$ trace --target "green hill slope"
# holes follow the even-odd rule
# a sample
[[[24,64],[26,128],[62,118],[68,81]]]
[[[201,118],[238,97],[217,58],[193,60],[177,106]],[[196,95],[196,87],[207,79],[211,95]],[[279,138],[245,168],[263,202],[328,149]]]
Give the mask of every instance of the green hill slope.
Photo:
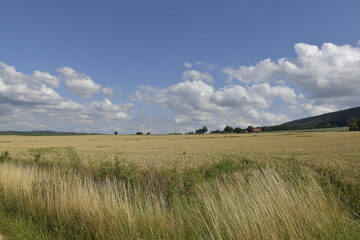
[[[267,127],[263,127],[263,130],[267,131],[282,130],[298,130],[309,129],[329,127],[336,127],[334,126],[341,127],[348,126],[350,118],[360,118],[360,107],[355,107],[357,108],[352,108],[344,110],[328,113],[320,115],[287,122],[277,126]]]

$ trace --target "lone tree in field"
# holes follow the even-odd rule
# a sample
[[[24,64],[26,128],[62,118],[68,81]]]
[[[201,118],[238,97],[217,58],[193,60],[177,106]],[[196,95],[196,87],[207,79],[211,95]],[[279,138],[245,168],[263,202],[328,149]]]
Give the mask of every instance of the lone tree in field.
[[[116,131],[115,130],[114,135],[118,135],[118,132]]]
[[[203,126],[202,131],[203,133],[208,132],[208,128],[205,126]]]
[[[143,135],[143,133],[141,132],[136,132],[136,135]]]

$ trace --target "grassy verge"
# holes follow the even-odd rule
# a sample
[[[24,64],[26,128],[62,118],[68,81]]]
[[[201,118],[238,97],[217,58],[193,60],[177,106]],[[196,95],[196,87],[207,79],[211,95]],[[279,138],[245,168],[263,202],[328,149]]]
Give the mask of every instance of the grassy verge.
[[[274,166],[261,165],[250,160],[231,156],[224,156],[220,161],[187,170],[167,169],[159,170],[139,168],[133,164],[119,161],[111,162],[104,161],[99,167],[90,169],[82,166],[75,152],[71,153],[72,159],[68,165],[44,164],[36,160],[24,163],[13,160],[7,152],[0,155],[0,230],[11,239],[240,239],[358,239],[360,235],[359,223],[351,219],[350,214],[334,193],[338,186],[332,182],[325,176],[305,168],[294,159],[288,159],[284,165]]]

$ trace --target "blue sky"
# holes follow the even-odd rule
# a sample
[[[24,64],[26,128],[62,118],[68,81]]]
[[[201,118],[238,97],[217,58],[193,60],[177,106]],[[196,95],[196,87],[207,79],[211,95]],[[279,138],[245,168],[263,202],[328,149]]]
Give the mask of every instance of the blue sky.
[[[276,124],[291,120],[360,105],[358,98],[360,91],[352,85],[360,83],[360,34],[358,30],[360,1],[339,1],[226,1],[27,1],[2,1],[0,11],[0,130],[19,130],[48,129],[61,131],[133,133],[139,131],[158,133],[187,132],[206,125],[210,129],[220,129],[227,125],[243,127]]]

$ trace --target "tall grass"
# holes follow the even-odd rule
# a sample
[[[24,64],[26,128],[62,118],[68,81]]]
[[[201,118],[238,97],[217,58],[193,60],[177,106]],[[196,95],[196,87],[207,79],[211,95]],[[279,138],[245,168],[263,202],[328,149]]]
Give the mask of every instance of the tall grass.
[[[183,183],[184,191],[174,191],[172,183],[161,188],[164,179],[155,174],[138,182],[131,182],[107,176],[101,180],[91,175],[85,175],[67,171],[57,167],[45,168],[35,165],[26,165],[5,160],[0,166],[0,188],[1,210],[8,218],[30,223],[35,230],[30,234],[38,234],[40,240],[50,235],[49,239],[254,239],[355,239],[359,237],[359,225],[348,218],[348,214],[332,195],[324,193],[311,171],[305,170],[290,178],[282,172],[270,167],[256,168],[242,168],[231,162],[227,161],[181,175],[184,177],[197,179],[189,186]],[[185,182],[176,175],[165,174],[166,177],[175,178],[175,182]],[[229,165],[238,171],[230,170]],[[30,239],[27,237],[17,239]]]

